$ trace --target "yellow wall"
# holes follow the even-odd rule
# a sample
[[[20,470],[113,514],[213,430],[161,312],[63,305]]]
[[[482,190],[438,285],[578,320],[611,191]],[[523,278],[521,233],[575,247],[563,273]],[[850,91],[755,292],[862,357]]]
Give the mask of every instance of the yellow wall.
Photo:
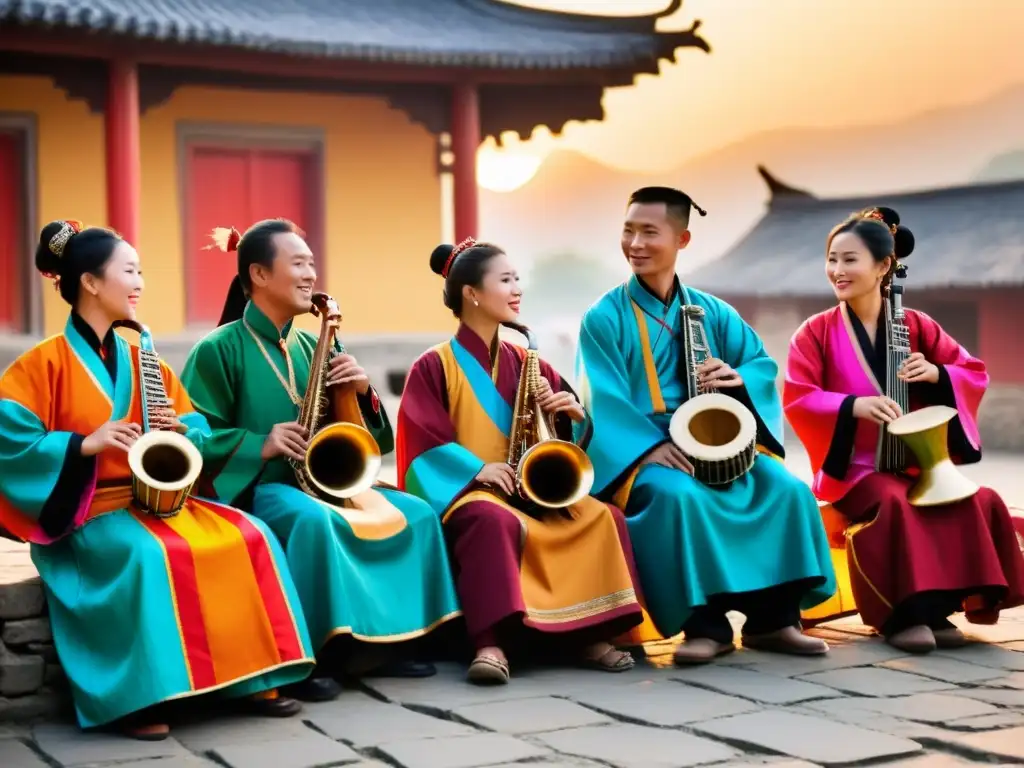
[[[451,314],[441,306],[439,280],[429,272],[428,255],[441,237],[441,205],[433,136],[379,98],[281,93],[184,86],[166,103],[147,112],[141,122],[142,192],[139,250],[144,262],[149,290],[140,311],[156,335],[184,331],[184,250],[176,123],[317,127],[324,133],[325,235],[326,289],[338,298],[344,313],[343,334],[443,331],[452,328]],[[103,117],[90,114],[84,102],[70,101],[45,78],[0,76],[0,111],[35,112],[38,123],[38,226],[59,217],[77,218],[89,223],[106,223]],[[44,291],[47,334],[59,330],[68,311],[54,291]]]

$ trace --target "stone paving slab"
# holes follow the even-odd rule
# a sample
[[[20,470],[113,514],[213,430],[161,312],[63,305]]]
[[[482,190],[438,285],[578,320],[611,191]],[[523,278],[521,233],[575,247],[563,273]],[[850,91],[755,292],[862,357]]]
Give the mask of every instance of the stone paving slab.
[[[775,710],[769,710],[699,723],[694,726],[696,730],[737,744],[742,743],[807,760],[823,765],[836,765],[910,754],[921,751],[921,745],[911,740],[871,731],[821,718]]]
[[[542,734],[537,738],[556,751],[594,759],[623,768],[681,768],[719,761],[738,756],[738,750],[714,741],[676,730],[625,724],[589,727]]]
[[[896,659],[881,663],[878,667],[911,673],[943,682],[968,683],[980,683],[1008,677],[1006,670],[982,666],[947,656],[929,655]]]
[[[671,680],[609,690],[601,694],[573,695],[574,700],[595,710],[627,721],[647,723],[667,727],[681,726],[713,717],[721,717],[760,709],[761,705],[736,697],[692,687],[685,687]]]
[[[513,763],[526,759],[550,756],[550,750],[501,734],[481,734],[479,735],[454,737],[441,740],[418,740],[400,741],[382,745],[378,749],[404,768],[479,768],[506,763]]]
[[[331,738],[345,742],[359,748],[375,747],[386,742],[409,741],[418,739],[456,737],[472,735],[476,732],[474,728],[459,723],[413,711],[397,704],[384,703],[358,692],[350,692],[333,702],[306,705],[302,718],[311,725]]]
[[[11,739],[5,739],[0,742],[0,765],[4,768],[47,768],[47,764],[40,758],[36,752],[19,740]]]
[[[905,719],[929,723],[939,723],[957,721],[969,718],[997,714],[1003,711],[991,704],[973,699],[943,694],[918,694],[890,698],[852,697],[844,698],[839,705],[846,709],[860,710]],[[837,706],[836,702],[822,701],[818,702],[808,702],[804,706],[827,715]]]
[[[781,678],[748,668],[718,667],[712,665],[680,670],[672,675],[673,679],[683,683],[711,689],[719,692],[769,704],[788,704],[817,699],[840,697],[842,693],[831,688],[796,679]]]
[[[567,700],[551,697],[509,701],[473,705],[454,710],[452,714],[460,718],[477,724],[490,730],[514,735],[559,730],[593,725],[608,724],[614,722],[611,718]]]
[[[350,748],[339,742],[322,735],[312,732],[301,738],[285,741],[257,742],[246,744],[235,744],[217,748],[212,752],[221,762],[233,768],[316,768],[360,762],[362,758]]]
[[[868,696],[895,696],[949,689],[956,686],[905,672],[875,667],[834,670],[806,675],[800,678],[805,681],[820,684],[843,692]]]
[[[93,765],[136,760],[150,760],[158,758],[186,758],[190,753],[173,737],[160,742],[146,742],[103,733],[83,733],[72,725],[50,725],[46,724],[33,729],[34,742],[40,750],[64,768],[80,768]]]

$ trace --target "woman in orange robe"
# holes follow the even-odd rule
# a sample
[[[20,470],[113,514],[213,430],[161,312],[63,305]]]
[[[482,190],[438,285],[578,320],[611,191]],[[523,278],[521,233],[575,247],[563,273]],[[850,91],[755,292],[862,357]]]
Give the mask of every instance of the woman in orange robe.
[[[143,411],[140,395],[140,349],[113,331],[120,322],[133,321],[143,284],[138,255],[129,244],[110,231],[60,220],[44,227],[35,259],[40,272],[54,279],[72,310],[63,332],[44,341],[18,358],[0,377],[0,525],[31,545],[31,555],[45,587],[55,646],[70,684],[80,724],[84,729],[116,723],[131,736],[149,740],[166,738],[169,728],[153,707],[167,701],[213,692],[226,697],[243,697],[257,713],[273,716],[295,715],[302,705],[275,693],[277,687],[307,677],[315,665],[300,606],[280,546],[262,523],[232,507],[189,496],[176,516],[160,518],[134,504],[128,453],[145,428],[174,430],[198,447],[211,433],[204,417],[196,413],[173,371],[160,364],[169,407]]]

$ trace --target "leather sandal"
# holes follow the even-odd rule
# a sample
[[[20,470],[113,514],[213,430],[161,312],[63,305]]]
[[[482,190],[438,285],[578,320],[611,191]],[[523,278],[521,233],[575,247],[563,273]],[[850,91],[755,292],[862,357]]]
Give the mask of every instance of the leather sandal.
[[[510,678],[509,666],[506,661],[492,654],[480,654],[474,660],[468,670],[467,677],[470,682],[482,685],[496,685],[507,684]]]
[[[612,646],[603,654],[595,658],[584,656],[579,663],[583,668],[614,673],[627,671],[635,667],[635,660],[628,651],[622,651]]]

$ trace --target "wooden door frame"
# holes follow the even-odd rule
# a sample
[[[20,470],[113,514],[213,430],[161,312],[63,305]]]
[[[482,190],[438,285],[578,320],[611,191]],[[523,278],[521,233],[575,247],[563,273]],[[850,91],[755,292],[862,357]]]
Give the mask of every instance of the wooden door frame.
[[[37,168],[37,152],[38,140],[36,116],[32,113],[0,111],[0,130],[16,134],[20,140],[22,163],[22,184],[25,202],[23,214],[24,247],[18,280],[26,298],[21,309],[21,331],[15,331],[16,335],[38,336],[42,334],[44,323],[43,301],[41,280],[35,278],[34,255],[37,236],[38,187]]]
[[[196,149],[213,150],[282,151],[307,156],[311,161],[311,174],[307,191],[310,213],[310,222],[303,222],[307,241],[317,260],[318,283],[322,286],[327,285],[328,259],[324,249],[326,238],[326,175],[324,166],[325,144],[324,132],[321,128],[294,126],[259,126],[248,124],[210,123],[179,121],[176,126],[179,188],[179,206],[181,223],[183,280],[185,291],[185,327],[193,326],[189,319],[193,282],[201,277],[193,274],[189,267],[189,250],[193,237],[189,193]],[[248,227],[252,222],[225,223]]]

